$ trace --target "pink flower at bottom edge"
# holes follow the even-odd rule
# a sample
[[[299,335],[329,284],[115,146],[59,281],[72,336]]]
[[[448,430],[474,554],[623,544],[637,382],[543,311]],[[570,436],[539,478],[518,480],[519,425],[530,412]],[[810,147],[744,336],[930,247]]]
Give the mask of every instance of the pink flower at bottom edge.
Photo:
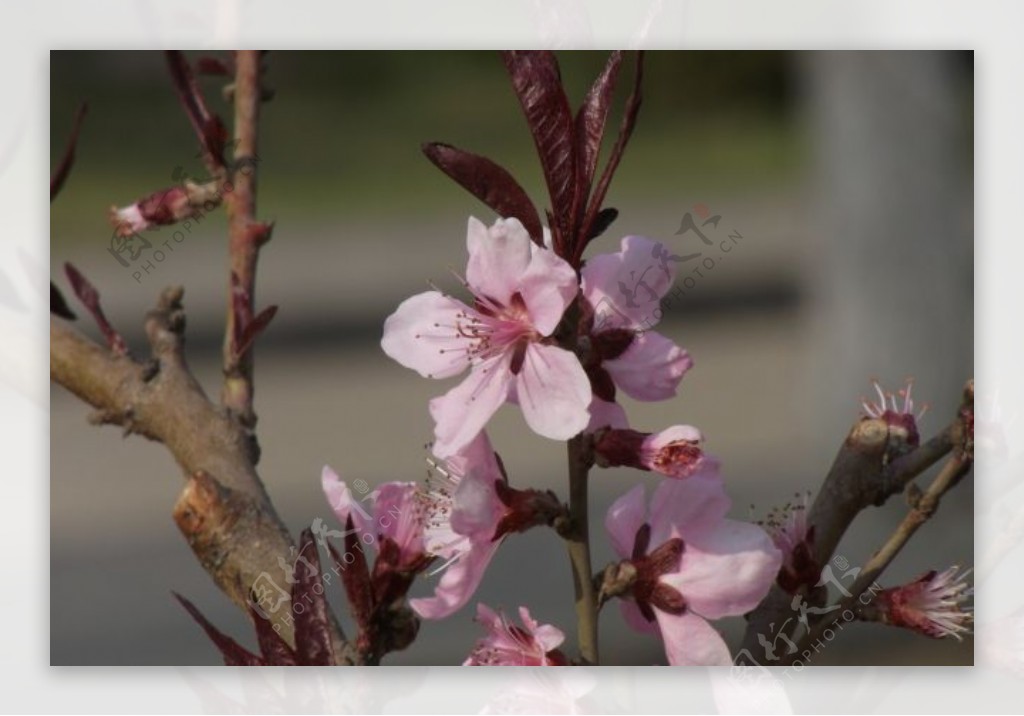
[[[621,606],[626,622],[639,631],[661,636],[670,665],[730,665],[730,653],[720,634],[707,622],[728,616],[741,615],[754,608],[768,592],[778,572],[782,556],[765,531],[754,525],[724,518],[731,504],[717,475],[704,473],[681,480],[665,479],[654,492],[648,508],[642,484],[617,500],[608,511],[605,524],[617,553],[636,567],[636,580]]]
[[[564,641],[564,632],[551,625],[542,625],[533,619],[525,606],[518,609],[522,627],[511,623],[501,614],[481,603],[478,607],[477,621],[485,627],[487,634],[479,640],[463,665],[468,666],[559,666],[568,664],[566,656],[556,648]]]
[[[361,500],[356,499],[348,485],[328,466],[324,466],[321,479],[325,496],[341,524],[345,526],[351,520],[359,542],[365,545],[375,545],[378,549],[387,544],[390,558],[396,568],[422,563],[426,551],[423,536],[423,526],[417,482],[389,482],[383,484]]]
[[[495,536],[505,510],[497,494],[496,482],[504,480],[487,434],[482,431],[453,457],[433,467],[429,489],[420,493],[424,527],[424,538],[427,552],[440,558],[444,563],[437,569],[443,573],[431,597],[411,599],[409,604],[419,616],[426,619],[440,619],[449,616],[467,604],[480,583],[486,569],[503,539]]]

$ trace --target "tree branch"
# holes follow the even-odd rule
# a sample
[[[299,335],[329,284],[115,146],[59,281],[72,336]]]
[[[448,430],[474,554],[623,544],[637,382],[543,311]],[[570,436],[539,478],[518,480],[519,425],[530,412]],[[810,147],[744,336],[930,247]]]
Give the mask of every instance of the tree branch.
[[[592,571],[589,542],[588,493],[588,476],[590,461],[587,455],[587,445],[585,437],[581,435],[570,440],[567,447],[569,470],[570,496],[570,529],[566,537],[574,581],[578,639],[581,658],[584,664],[595,665],[599,663],[598,633],[598,615],[597,600]]]
[[[868,588],[872,586],[921,526],[934,515],[944,494],[957,484],[971,469],[973,460],[958,450],[948,461],[924,494],[917,499],[908,513],[883,545],[860,570],[846,597],[840,602],[836,610],[841,614],[847,610],[857,611],[860,605],[858,601]],[[829,619],[822,619],[803,636],[794,652],[784,657],[780,665],[786,665],[798,659],[808,646],[821,638],[830,625]]]
[[[236,74],[234,90],[236,147],[230,183],[232,190],[225,195],[229,226],[229,248],[230,264],[227,318],[223,356],[225,380],[222,392],[222,402],[230,410],[237,414],[243,425],[251,430],[255,425],[253,371],[253,343],[243,341],[244,325],[253,314],[256,268],[259,248],[270,238],[272,226],[255,220],[255,208],[257,181],[256,162],[259,112],[262,94],[260,51],[238,51],[236,58]]]
[[[887,461],[890,444],[890,432],[884,420],[865,418],[854,425],[839,451],[808,514],[808,528],[813,530],[812,555],[817,565],[826,565],[854,519],[869,506],[881,506],[892,495],[903,492],[911,481],[940,460],[963,441],[963,416],[959,415],[934,437],[905,455]],[[769,637],[775,632],[774,625],[784,625],[792,611],[792,595],[775,584],[761,604],[750,614],[739,654],[752,653],[759,645],[759,637]],[[969,382],[964,394],[973,397],[973,385]],[[791,635],[796,627],[795,623],[792,628],[779,630]]]
[[[114,354],[79,333],[61,319],[51,316],[50,378],[96,409],[92,422],[117,425],[165,445],[189,480],[174,510],[174,518],[204,568],[224,592],[246,612],[251,601],[250,591],[262,574],[285,588],[291,576],[294,543],[272,504],[256,472],[245,431],[228,412],[211,403],[190,372],[183,351],[184,314],[181,307],[182,288],[165,288],[156,309],[148,313],[145,329],[152,349],[152,359],[141,363],[128,356]],[[287,598],[276,611],[268,614],[284,638],[291,641],[294,627]],[[336,651],[341,655],[340,662],[354,660],[340,628],[335,633]]]

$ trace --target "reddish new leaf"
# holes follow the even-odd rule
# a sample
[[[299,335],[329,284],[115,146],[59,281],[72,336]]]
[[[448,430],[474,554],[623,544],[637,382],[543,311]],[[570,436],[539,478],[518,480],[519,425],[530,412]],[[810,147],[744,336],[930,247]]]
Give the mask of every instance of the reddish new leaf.
[[[536,209],[525,191],[507,170],[489,159],[457,148],[447,144],[435,142],[422,145],[422,150],[429,160],[451,178],[502,217],[519,219],[535,242],[542,245],[543,237],[542,225]]]
[[[618,210],[614,208],[609,207],[600,210],[597,215],[585,239],[589,241],[603,234],[615,220],[618,216]]]
[[[219,58],[210,56],[202,56],[197,59],[196,66],[196,71],[200,74],[215,76],[232,76],[233,70],[229,63]]]
[[[340,572],[352,615],[361,632],[365,632],[370,626],[374,609],[373,589],[366,559],[357,535],[352,518],[349,516],[346,521],[345,544],[346,556],[352,555],[352,563],[345,563],[337,553],[333,546],[328,543],[328,548],[336,570]]]
[[[295,652],[280,635],[275,629],[271,621],[261,614],[250,605],[249,610],[251,619],[255,625],[259,647],[264,661],[267,665],[293,666],[298,664],[297,656]]]
[[[581,235],[588,236],[607,193],[612,178],[617,168],[636,123],[637,116],[642,102],[643,51],[637,53],[633,87],[626,103],[617,138],[597,186],[592,195],[581,227]],[[579,259],[585,246],[585,241],[576,247],[575,259]]]
[[[65,152],[57,168],[51,177],[50,195],[52,201],[62,188],[74,163],[77,143],[81,127],[88,108],[87,103],[82,103],[77,111],[72,130]]]
[[[503,53],[504,61],[535,142],[547,185],[558,230],[565,237],[572,236],[574,220],[572,213],[575,205],[574,196],[578,185],[574,134],[574,122],[570,106],[562,85],[558,65],[553,53],[549,51],[508,51]]]
[[[174,88],[185,110],[187,116],[213,168],[221,168],[225,167],[224,152],[227,136],[226,128],[220,118],[209,111],[191,68],[182,51],[167,51],[166,56]]]
[[[320,562],[311,530],[307,528],[301,535],[299,543],[299,558],[295,564],[294,573],[295,582],[292,587],[291,602],[294,615],[296,651],[299,660],[305,665],[330,665],[334,663],[331,635],[331,619],[321,576]]]
[[[69,281],[76,295],[93,317],[105,338],[112,352],[118,355],[123,355],[127,353],[127,347],[123,338],[112,326],[107,319],[101,307],[99,294],[96,288],[70,263],[65,263],[65,271]]]
[[[581,212],[586,208],[586,202],[596,170],[602,141],[620,66],[622,61],[622,51],[615,51],[610,56],[602,72],[597,78],[588,93],[576,116],[576,129],[575,134],[577,157],[579,168],[579,182],[577,210]]]
[[[262,666],[264,661],[241,646],[231,638],[221,632],[209,622],[191,602],[177,593],[172,594],[202,628],[221,653],[226,666]]]

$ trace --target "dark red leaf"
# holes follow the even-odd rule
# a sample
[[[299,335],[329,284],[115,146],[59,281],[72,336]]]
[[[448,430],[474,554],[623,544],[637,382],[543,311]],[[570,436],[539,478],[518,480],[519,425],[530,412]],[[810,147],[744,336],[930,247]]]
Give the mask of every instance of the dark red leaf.
[[[542,245],[542,225],[536,209],[523,188],[508,171],[491,160],[444,143],[434,143],[422,144],[422,150],[429,160],[451,178],[502,217],[519,219],[535,242]]]
[[[594,178],[612,98],[622,60],[622,51],[613,51],[610,56],[602,72],[597,78],[588,93],[576,116],[576,131],[575,135],[577,156],[579,167],[579,184],[577,209],[582,212]]]
[[[69,140],[63,156],[51,178],[50,192],[52,201],[60,191],[74,163],[76,147],[81,127],[88,108],[87,103],[82,103],[78,108]]]
[[[264,662],[268,665],[292,666],[298,664],[296,653],[274,628],[274,624],[250,605],[249,610],[251,619],[255,625],[259,647]]]
[[[65,271],[68,278],[76,295],[96,321],[110,348],[115,354],[122,355],[127,354],[127,346],[121,335],[114,329],[105,316],[101,307],[99,294],[96,288],[70,263],[65,263]]]
[[[197,59],[196,65],[196,69],[199,74],[218,76],[229,76],[234,72],[229,64],[220,58],[209,56],[202,56]]]
[[[50,285],[50,312],[63,318],[71,320],[76,320],[75,314],[71,311],[59,289],[51,282]]]
[[[336,570],[340,573],[349,603],[351,613],[361,632],[369,628],[374,609],[373,592],[369,570],[351,515],[347,518],[344,547],[347,555],[351,555],[354,560],[350,563],[344,563],[332,545],[327,545]]]
[[[608,228],[617,218],[619,213],[617,209],[609,207],[600,210],[596,216],[585,240],[588,242],[604,233]]]
[[[634,128],[642,101],[643,51],[637,53],[633,86],[626,103],[617,138],[600,179],[590,199],[581,227],[581,235],[587,236],[592,233],[591,228],[595,223],[597,214],[603,203],[609,186]],[[585,241],[576,247],[576,254],[574,258],[579,259],[585,246]]]
[[[189,63],[181,51],[167,51],[166,56],[174,88],[193,128],[210,162],[216,167],[222,168],[226,165],[223,154],[226,131],[220,118],[210,112],[206,105]]]
[[[231,638],[221,632],[208,621],[191,602],[177,593],[172,594],[202,628],[221,653],[226,666],[259,666],[264,664],[261,659],[241,646]]]
[[[299,543],[299,558],[296,563],[291,597],[295,628],[296,654],[303,665],[330,665],[334,663],[331,633],[331,619],[321,576],[320,562],[311,530],[307,528],[301,535]]]
[[[571,236],[573,231],[574,194],[577,186],[577,165],[575,153],[574,120],[561,80],[558,63],[551,51],[508,51],[503,53],[504,61],[533,137],[542,166],[558,228],[563,236]]]

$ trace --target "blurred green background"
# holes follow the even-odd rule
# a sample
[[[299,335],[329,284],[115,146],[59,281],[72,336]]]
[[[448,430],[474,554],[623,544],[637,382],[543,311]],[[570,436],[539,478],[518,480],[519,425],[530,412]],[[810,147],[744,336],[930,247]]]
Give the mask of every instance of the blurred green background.
[[[437,170],[418,154],[424,141],[444,141],[483,154],[506,166],[539,202],[544,190],[531,139],[497,52],[438,52],[425,55],[415,52],[273,52],[268,55],[268,82],[278,97],[264,107],[259,154],[268,167],[261,177],[261,211],[267,216],[318,218],[344,213],[357,217],[435,211],[461,204],[460,189],[437,175]],[[611,201],[626,202],[689,190],[743,189],[790,180],[801,163],[801,145],[792,120],[793,79],[787,69],[791,58],[780,52],[714,52],[683,54],[653,52],[647,57],[643,109],[637,132],[612,190]],[[53,239],[108,233],[104,216],[95,210],[119,198],[126,203],[142,188],[167,185],[176,166],[202,177],[202,164],[195,158],[193,134],[169,83],[161,80],[165,61],[160,53],[54,53],[52,57],[51,147],[63,147],[77,103],[88,99],[92,114],[80,150],[74,188],[52,207]],[[572,104],[576,106],[607,58],[604,52],[565,53],[561,66]],[[202,80],[212,108],[230,117],[230,109],[220,96],[221,77]],[[628,89],[632,68],[623,67],[619,107]],[[619,115],[612,115],[607,141],[613,141]]]
[[[674,244],[682,216],[700,202],[722,217],[718,233],[742,233],[744,241],[668,311],[658,330],[689,350],[695,361],[675,400],[652,404],[624,401],[633,425],[650,431],[681,422],[700,426],[723,465],[735,519],[755,518],[819,484],[875,375],[893,390],[912,373],[916,395],[934,406],[920,427],[927,436],[946,424],[973,363],[973,56],[957,52],[649,52],[640,120],[607,199],[621,215],[592,251],[614,251],[620,237],[633,232]],[[432,427],[425,404],[452,384],[426,380],[384,358],[379,346],[381,325],[397,304],[432,281],[457,291],[448,269],[464,268],[466,216],[492,220],[491,213],[422,158],[420,143],[441,140],[489,157],[508,167],[542,207],[547,204],[533,145],[499,56],[493,52],[274,52],[267,55],[267,82],[277,93],[261,112],[258,215],[276,221],[274,237],[261,254],[256,304],[281,306],[256,352],[261,474],[282,516],[296,534],[318,516],[333,521],[319,487],[320,468],[328,462],[347,480],[420,480]],[[55,664],[214,664],[218,655],[170,596],[171,589],[187,595],[218,625],[251,645],[250,627],[196,563],[168,515],[181,485],[178,469],[160,446],[87,424],[85,407],[56,385],[51,392],[51,660]],[[51,276],[67,292],[62,263],[71,261],[100,288],[107,315],[142,355],[141,321],[164,285],[184,284],[189,361],[210,395],[218,392],[227,270],[223,212],[212,214],[138,278],[110,257],[107,211],[174,183],[175,169],[202,177],[195,138],[171,88],[162,52],[52,52],[51,57],[51,166],[59,160],[79,101],[90,102],[73,173],[51,210]],[[497,608],[529,605],[535,617],[572,633],[571,581],[562,544],[542,529],[507,540],[476,597]],[[964,664],[972,661],[972,642],[935,641],[879,625],[859,625],[815,659],[820,664]],[[966,480],[887,573],[886,587],[953,563],[970,565],[973,552],[973,494]],[[506,407],[488,429],[515,483],[564,493],[564,446],[532,436],[516,410]],[[424,624],[413,648],[387,658],[391,664],[459,664],[477,636],[472,604],[446,622]],[[649,473],[603,469],[592,480],[594,560],[599,567],[612,557],[600,523],[608,504],[636,483],[656,484]],[[851,564],[861,564],[906,511],[900,499],[864,513],[838,549]],[[601,616],[607,663],[664,663],[658,643],[630,632],[613,607]],[[577,104],[605,61],[605,53],[563,52],[558,54],[570,100]],[[220,78],[202,79],[211,108],[231,121]],[[626,64],[609,132],[612,139],[633,66]],[[718,624],[733,645],[744,624],[733,618]],[[155,246],[171,238],[172,228],[151,234]]]

